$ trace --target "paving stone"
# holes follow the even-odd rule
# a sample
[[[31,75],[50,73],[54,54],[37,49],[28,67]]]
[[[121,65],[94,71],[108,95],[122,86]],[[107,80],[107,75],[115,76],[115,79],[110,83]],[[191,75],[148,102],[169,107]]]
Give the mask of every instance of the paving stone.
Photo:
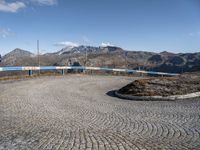
[[[4,82],[0,82],[0,150],[20,149],[41,149],[86,150],[111,149],[118,150],[165,149],[200,149],[200,99],[185,100],[173,101],[132,101],[120,99],[110,96],[106,93],[112,90],[118,89],[137,78],[130,77],[110,76],[86,76],[69,75],[61,77],[44,77],[22,81]]]

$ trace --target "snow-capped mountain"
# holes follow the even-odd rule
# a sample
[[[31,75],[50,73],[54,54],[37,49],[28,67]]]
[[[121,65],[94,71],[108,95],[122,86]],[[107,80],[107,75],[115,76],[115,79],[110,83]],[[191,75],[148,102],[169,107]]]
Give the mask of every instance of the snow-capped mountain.
[[[57,52],[55,53],[58,55],[62,55],[60,54],[66,53],[70,51],[74,48],[76,47],[74,46],[68,46],[64,48]]]
[[[55,53],[56,54],[58,55],[71,54],[69,53],[74,54],[82,54],[87,52],[88,53],[98,52],[99,50],[99,48],[98,47],[86,46],[68,46]]]
[[[80,54],[91,53],[89,54],[94,53],[92,54],[96,53],[94,54],[102,53],[106,53],[120,51],[124,51],[121,48],[112,46],[102,47],[87,46],[83,46],[84,45],[80,46],[68,46],[55,53],[55,54],[59,55],[70,54]]]

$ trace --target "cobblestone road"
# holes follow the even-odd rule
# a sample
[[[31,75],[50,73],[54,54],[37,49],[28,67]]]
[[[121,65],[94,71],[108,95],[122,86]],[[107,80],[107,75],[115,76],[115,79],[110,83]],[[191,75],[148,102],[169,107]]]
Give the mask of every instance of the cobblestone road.
[[[200,149],[200,99],[196,99],[192,100],[171,102],[132,101],[124,100],[109,96],[106,93],[111,90],[117,89],[129,83],[133,78],[128,77],[94,76],[71,75],[62,77],[44,77],[22,81],[7,82],[0,82],[0,149],[45,149],[88,150],[92,149],[97,150],[112,149],[116,150],[159,149]]]

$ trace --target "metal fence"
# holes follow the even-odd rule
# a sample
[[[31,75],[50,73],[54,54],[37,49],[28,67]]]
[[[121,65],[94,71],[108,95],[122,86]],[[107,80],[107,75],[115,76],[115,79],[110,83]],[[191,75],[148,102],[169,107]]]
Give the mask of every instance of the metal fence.
[[[75,66],[18,66],[16,67],[0,67],[0,72],[13,71],[28,71],[29,75],[31,76],[33,73],[33,71],[38,70],[38,71],[43,70],[61,70],[62,72],[62,74],[64,74],[64,70],[88,70],[105,71],[122,72],[131,73],[135,73],[148,74],[153,75],[170,76],[176,76],[180,74],[172,73],[156,72],[152,71],[136,70],[124,69],[112,68],[108,68],[92,67]]]

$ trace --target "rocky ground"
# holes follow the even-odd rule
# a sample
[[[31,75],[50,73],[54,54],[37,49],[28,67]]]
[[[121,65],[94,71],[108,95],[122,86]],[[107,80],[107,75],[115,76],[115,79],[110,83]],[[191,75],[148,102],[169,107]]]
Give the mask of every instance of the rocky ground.
[[[176,77],[165,77],[149,78],[136,80],[124,87],[119,90],[119,93],[122,94],[137,96],[163,96],[178,95],[182,95],[191,93],[196,92],[200,92],[200,73],[192,73],[188,74],[184,74]]]
[[[113,96],[111,91],[115,90],[138,78],[128,77],[108,76],[65,75],[67,76],[47,77],[43,77],[18,81],[0,81],[0,150],[6,150],[17,149],[21,150],[26,149],[31,149],[35,150],[39,149],[68,150],[114,150],[118,150],[173,149],[200,149],[200,99],[196,99],[180,101],[131,101],[119,99]]]

